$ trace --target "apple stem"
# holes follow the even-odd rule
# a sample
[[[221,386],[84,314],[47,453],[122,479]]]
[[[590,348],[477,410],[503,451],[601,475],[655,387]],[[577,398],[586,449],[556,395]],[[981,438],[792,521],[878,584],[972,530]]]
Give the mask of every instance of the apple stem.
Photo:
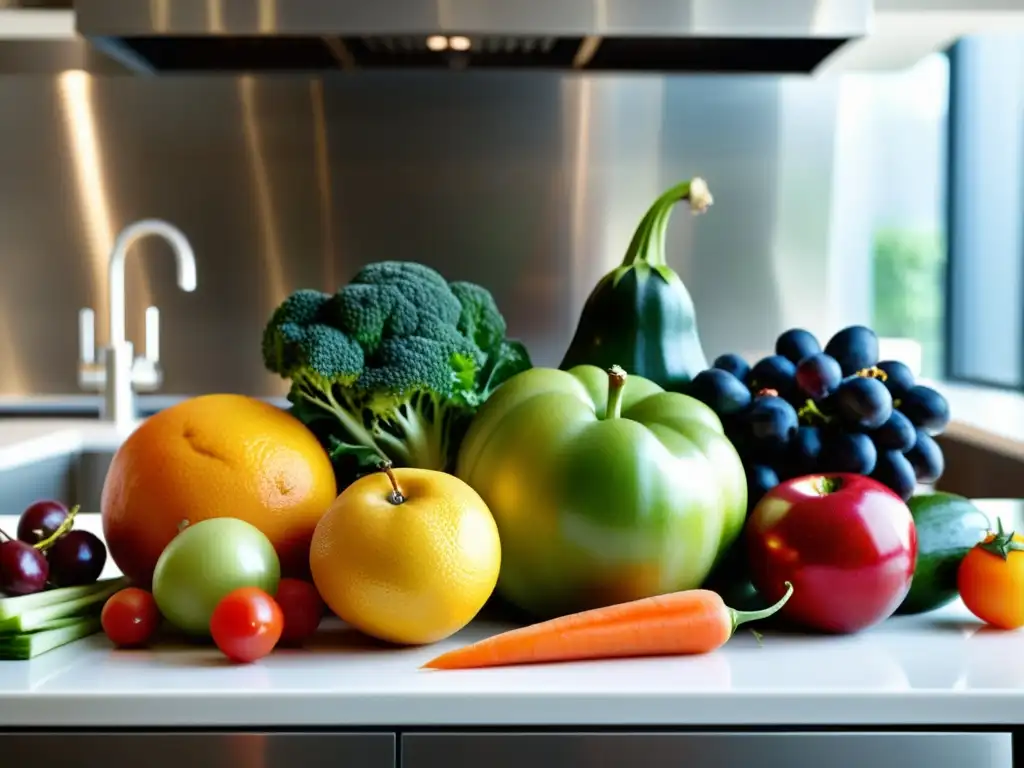
[[[394,505],[399,505],[405,502],[406,498],[401,490],[393,471],[391,461],[384,461],[378,467],[379,470],[385,473],[392,487],[391,491],[388,495],[388,501]]]
[[[773,605],[761,610],[755,611],[742,611],[730,608],[728,609],[732,620],[732,634],[742,624],[767,618],[778,612],[788,601],[792,595],[794,590],[792,583],[788,581],[785,583],[786,591],[782,597]]]
[[[4,530],[0,529],[0,538],[1,536],[4,541],[12,541],[13,539],[10,535],[5,532]]]
[[[58,528],[47,538],[35,544],[34,547],[41,551],[45,551],[56,542],[59,538],[72,529],[77,514],[80,508],[79,505],[75,505],[69,512],[67,516]]]
[[[812,485],[815,492],[822,496],[826,496],[836,492],[843,486],[843,482],[841,478],[831,477],[817,477],[812,481]]]

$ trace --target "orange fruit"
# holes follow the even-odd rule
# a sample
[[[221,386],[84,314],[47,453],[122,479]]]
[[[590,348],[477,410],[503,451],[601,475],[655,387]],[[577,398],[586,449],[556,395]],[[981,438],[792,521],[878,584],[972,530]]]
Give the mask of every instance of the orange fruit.
[[[102,524],[109,554],[118,567],[139,586],[149,586],[158,557],[185,521],[192,524],[209,518],[234,517],[252,524],[268,537],[280,557],[282,575],[307,576],[310,542],[317,522],[338,494],[330,459],[313,434],[296,418],[269,403],[240,395],[212,394],[183,401],[146,419],[123,443],[113,457],[101,497]]]
[[[315,586],[330,609],[354,628],[370,636],[393,643],[412,645],[432,643],[450,636],[471,622],[493,592],[499,573],[501,557],[498,529],[486,504],[472,488],[454,476],[434,470],[403,468],[364,476],[343,491],[317,525],[311,545],[310,564]],[[394,498],[391,477],[401,492],[401,498]]]

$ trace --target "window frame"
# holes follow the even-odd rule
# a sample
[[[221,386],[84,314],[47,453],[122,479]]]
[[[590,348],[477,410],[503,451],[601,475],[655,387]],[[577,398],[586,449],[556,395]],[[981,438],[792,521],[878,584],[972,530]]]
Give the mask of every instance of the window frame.
[[[944,272],[942,377],[947,382],[1010,392],[1024,393],[1024,342],[1020,346],[1017,364],[1017,385],[958,373],[956,362],[971,341],[962,329],[964,324],[959,322],[967,304],[956,290],[957,276],[969,259],[962,237],[963,213],[961,209],[961,189],[958,178],[962,132],[962,93],[964,72],[962,40],[957,40],[946,51],[949,63],[948,101],[946,123],[944,224],[945,228],[945,263]],[[1020,328],[1024,330],[1024,300],[1019,311]],[[1024,246],[1017,256],[1024,275]]]

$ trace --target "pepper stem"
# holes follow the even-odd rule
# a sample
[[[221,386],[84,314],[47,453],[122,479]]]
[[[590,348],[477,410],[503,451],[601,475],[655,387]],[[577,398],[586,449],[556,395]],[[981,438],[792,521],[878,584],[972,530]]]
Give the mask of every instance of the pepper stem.
[[[386,474],[392,488],[387,498],[390,503],[397,506],[405,502],[406,498],[403,493],[393,472],[391,461],[386,460],[378,465],[378,469]]]
[[[761,610],[755,611],[742,611],[730,608],[728,609],[732,620],[732,634],[742,624],[767,618],[778,612],[788,601],[793,593],[793,587],[792,582],[785,581],[786,591],[780,600],[773,605]]]
[[[625,384],[627,379],[627,374],[625,370],[618,365],[614,365],[607,370],[608,378],[608,392],[605,413],[605,419],[615,419],[620,418]]]
[[[635,232],[621,266],[627,267],[639,262],[645,262],[653,266],[666,266],[665,251],[666,234],[671,211],[674,205],[681,200],[689,200],[691,211],[695,214],[704,213],[713,202],[713,198],[705,181],[698,176],[671,188],[658,197],[645,214]]]

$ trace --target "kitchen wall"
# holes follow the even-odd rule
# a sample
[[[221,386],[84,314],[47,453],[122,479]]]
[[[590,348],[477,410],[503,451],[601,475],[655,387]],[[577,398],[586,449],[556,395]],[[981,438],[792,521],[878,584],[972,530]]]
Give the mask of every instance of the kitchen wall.
[[[171,254],[161,242],[144,242],[128,257],[128,333],[141,344],[143,312],[149,302],[161,307],[167,395],[229,390],[272,396],[285,390],[260,367],[259,334],[270,310],[290,291],[303,285],[331,290],[369,260],[414,259],[433,265],[449,277],[483,282],[497,295],[513,334],[526,340],[539,364],[557,364],[589,289],[621,256],[646,205],[671,183],[697,173],[707,178],[717,201],[707,216],[692,218],[680,207],[672,224],[668,257],[693,293],[706,352],[766,350],[783,327],[799,324],[824,333],[846,321],[867,319],[863,292],[840,278],[849,249],[832,247],[840,227],[833,212],[839,81],[801,78],[580,76],[543,73],[369,73],[318,80],[95,77],[71,71],[57,76],[0,78],[0,395],[76,393],[77,312],[84,305],[97,308],[97,340],[106,339],[106,263],[117,230],[139,217],[165,217],[188,233],[198,258],[198,290],[191,295],[177,291]]]

